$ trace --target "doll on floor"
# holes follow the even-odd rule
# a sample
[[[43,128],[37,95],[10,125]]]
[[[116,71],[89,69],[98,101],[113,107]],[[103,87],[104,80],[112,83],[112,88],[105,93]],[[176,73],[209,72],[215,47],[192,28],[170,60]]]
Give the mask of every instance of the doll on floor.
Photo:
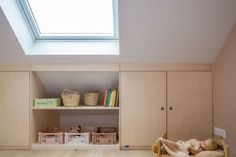
[[[180,154],[183,156],[193,156],[203,151],[210,151],[217,150],[219,147],[220,146],[215,139],[208,139],[203,141],[199,141],[195,139],[193,139],[186,141],[179,141],[175,142],[161,138],[159,138],[153,146],[153,148],[152,146],[153,151],[157,153],[158,149],[157,143],[160,142],[162,143],[162,146],[166,152],[172,156],[180,156]]]
[[[198,145],[194,147],[194,145],[191,145],[188,149],[190,155],[193,155],[198,153],[202,151],[208,151],[206,150],[211,151],[216,150],[220,147],[219,146],[216,141],[217,140],[211,139],[206,139],[208,140],[201,141],[199,145],[198,143]]]

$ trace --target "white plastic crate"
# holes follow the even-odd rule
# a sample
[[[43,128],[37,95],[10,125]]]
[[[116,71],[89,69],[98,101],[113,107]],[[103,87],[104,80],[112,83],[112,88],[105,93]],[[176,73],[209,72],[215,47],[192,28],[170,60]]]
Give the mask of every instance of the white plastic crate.
[[[89,144],[90,140],[90,133],[88,132],[86,133],[64,133],[65,144],[81,144],[81,145],[85,144]]]
[[[92,133],[93,133],[97,132],[98,128],[93,126],[82,126],[81,131],[83,133],[89,132],[90,135],[89,136],[90,142],[92,142]]]

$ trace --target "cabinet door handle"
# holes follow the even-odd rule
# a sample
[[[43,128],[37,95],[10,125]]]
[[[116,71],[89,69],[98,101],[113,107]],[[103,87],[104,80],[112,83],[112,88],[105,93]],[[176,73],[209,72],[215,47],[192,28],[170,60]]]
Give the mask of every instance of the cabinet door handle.
[[[165,108],[163,107],[161,107],[162,112]]]
[[[173,107],[169,107],[169,110],[173,110]]]

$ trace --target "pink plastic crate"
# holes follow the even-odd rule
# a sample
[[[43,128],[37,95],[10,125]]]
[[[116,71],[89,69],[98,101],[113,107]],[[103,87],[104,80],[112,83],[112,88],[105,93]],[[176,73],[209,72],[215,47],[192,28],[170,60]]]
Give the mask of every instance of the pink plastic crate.
[[[38,133],[38,143],[41,144],[63,144],[64,134],[63,132],[59,133],[40,133],[42,132]]]
[[[116,132],[112,133],[92,133],[92,140],[93,144],[116,144]]]

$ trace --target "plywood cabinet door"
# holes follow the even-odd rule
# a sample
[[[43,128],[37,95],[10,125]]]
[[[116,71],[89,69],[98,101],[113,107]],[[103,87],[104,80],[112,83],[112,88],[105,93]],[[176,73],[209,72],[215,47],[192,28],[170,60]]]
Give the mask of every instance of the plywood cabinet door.
[[[165,133],[166,129],[166,112],[165,108],[166,104],[166,72],[121,72],[120,82],[121,88],[121,111],[120,115],[121,131],[121,147],[129,146],[131,147],[142,148],[146,147],[149,148],[158,137]]]
[[[0,128],[0,147],[25,147],[29,146],[29,72],[0,72]]]
[[[191,138],[195,138],[201,140],[212,137],[212,72],[167,72],[167,102],[168,108],[167,135],[169,139],[174,140],[186,140]]]

